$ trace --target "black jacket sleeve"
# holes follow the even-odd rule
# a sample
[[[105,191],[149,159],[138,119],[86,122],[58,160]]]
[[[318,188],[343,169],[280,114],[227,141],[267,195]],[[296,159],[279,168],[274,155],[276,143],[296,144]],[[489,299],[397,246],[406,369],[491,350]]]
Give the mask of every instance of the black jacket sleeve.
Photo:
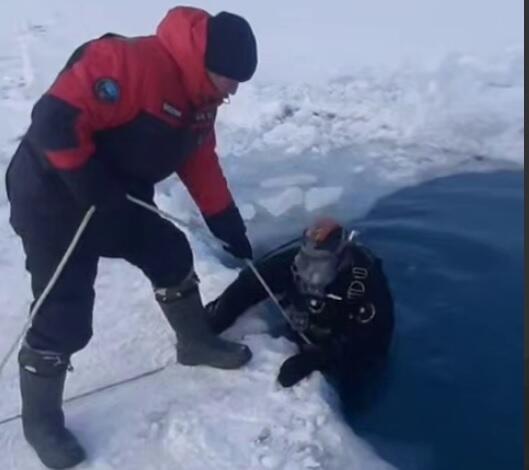
[[[46,168],[59,176],[81,207],[87,208],[93,204],[100,208],[118,201],[124,201],[125,192],[119,181],[113,177],[103,162],[96,158],[94,149],[90,148],[86,155],[82,154],[84,148],[76,134],[78,124],[82,119],[82,111],[51,95],[44,95],[35,105],[32,115],[32,123],[26,136],[27,141],[37,156],[42,157],[41,162]],[[83,155],[76,160],[77,155]]]

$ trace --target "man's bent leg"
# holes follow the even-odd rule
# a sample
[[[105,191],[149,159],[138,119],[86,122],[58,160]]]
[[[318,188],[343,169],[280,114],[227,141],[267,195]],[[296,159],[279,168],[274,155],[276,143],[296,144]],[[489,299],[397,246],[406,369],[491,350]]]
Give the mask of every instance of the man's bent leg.
[[[165,316],[177,337],[177,356],[180,363],[186,365],[207,365],[213,367],[229,369],[239,368],[251,359],[251,351],[245,346],[218,338],[211,330],[207,322],[207,316],[200,297],[197,279],[193,270],[193,259],[191,249],[185,235],[172,224],[156,215],[139,208],[139,211],[130,230],[128,252],[123,255],[127,260],[141,269],[153,284],[156,298]]]

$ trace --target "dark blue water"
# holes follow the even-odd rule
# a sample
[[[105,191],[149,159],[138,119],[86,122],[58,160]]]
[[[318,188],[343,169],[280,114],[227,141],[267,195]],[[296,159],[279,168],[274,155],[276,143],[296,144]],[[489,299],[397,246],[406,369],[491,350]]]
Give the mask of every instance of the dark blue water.
[[[364,220],[353,222],[362,230],[362,239],[382,257],[396,300],[397,325],[392,360],[382,394],[367,412],[346,410],[353,429],[372,444],[381,456],[403,470],[499,470],[523,469],[523,214],[523,172],[498,172],[491,174],[468,174],[444,178],[398,192],[380,201]]]

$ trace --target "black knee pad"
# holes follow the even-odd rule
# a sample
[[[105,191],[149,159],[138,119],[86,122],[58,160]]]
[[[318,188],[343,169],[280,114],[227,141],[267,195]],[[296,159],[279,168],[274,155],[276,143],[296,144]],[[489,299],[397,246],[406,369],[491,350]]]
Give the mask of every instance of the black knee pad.
[[[23,369],[33,374],[45,377],[55,377],[61,375],[68,369],[70,357],[66,354],[49,351],[35,350],[25,344],[21,348],[18,355],[18,362]]]

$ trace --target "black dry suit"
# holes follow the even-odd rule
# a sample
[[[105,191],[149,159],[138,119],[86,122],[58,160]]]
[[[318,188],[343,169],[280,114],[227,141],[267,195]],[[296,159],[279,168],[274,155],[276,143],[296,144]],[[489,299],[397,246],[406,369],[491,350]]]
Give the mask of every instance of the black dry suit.
[[[360,245],[354,245],[348,248],[351,252],[351,261],[342,268],[334,281],[327,287],[325,299],[318,299],[301,294],[295,282],[292,272],[292,263],[298,251],[298,247],[290,248],[256,262],[257,268],[274,293],[280,298],[295,327],[301,329],[313,345],[307,348],[300,336],[290,329],[301,348],[300,354],[288,359],[282,368],[278,381],[288,387],[316,369],[331,371],[349,384],[356,383],[366,374],[385,362],[391,340],[394,324],[393,301],[386,277],[383,272],[381,260],[373,255],[368,249]],[[218,299],[208,305],[214,329],[219,332],[231,326],[236,319],[251,307],[268,298],[267,293],[250,270],[246,268]]]

